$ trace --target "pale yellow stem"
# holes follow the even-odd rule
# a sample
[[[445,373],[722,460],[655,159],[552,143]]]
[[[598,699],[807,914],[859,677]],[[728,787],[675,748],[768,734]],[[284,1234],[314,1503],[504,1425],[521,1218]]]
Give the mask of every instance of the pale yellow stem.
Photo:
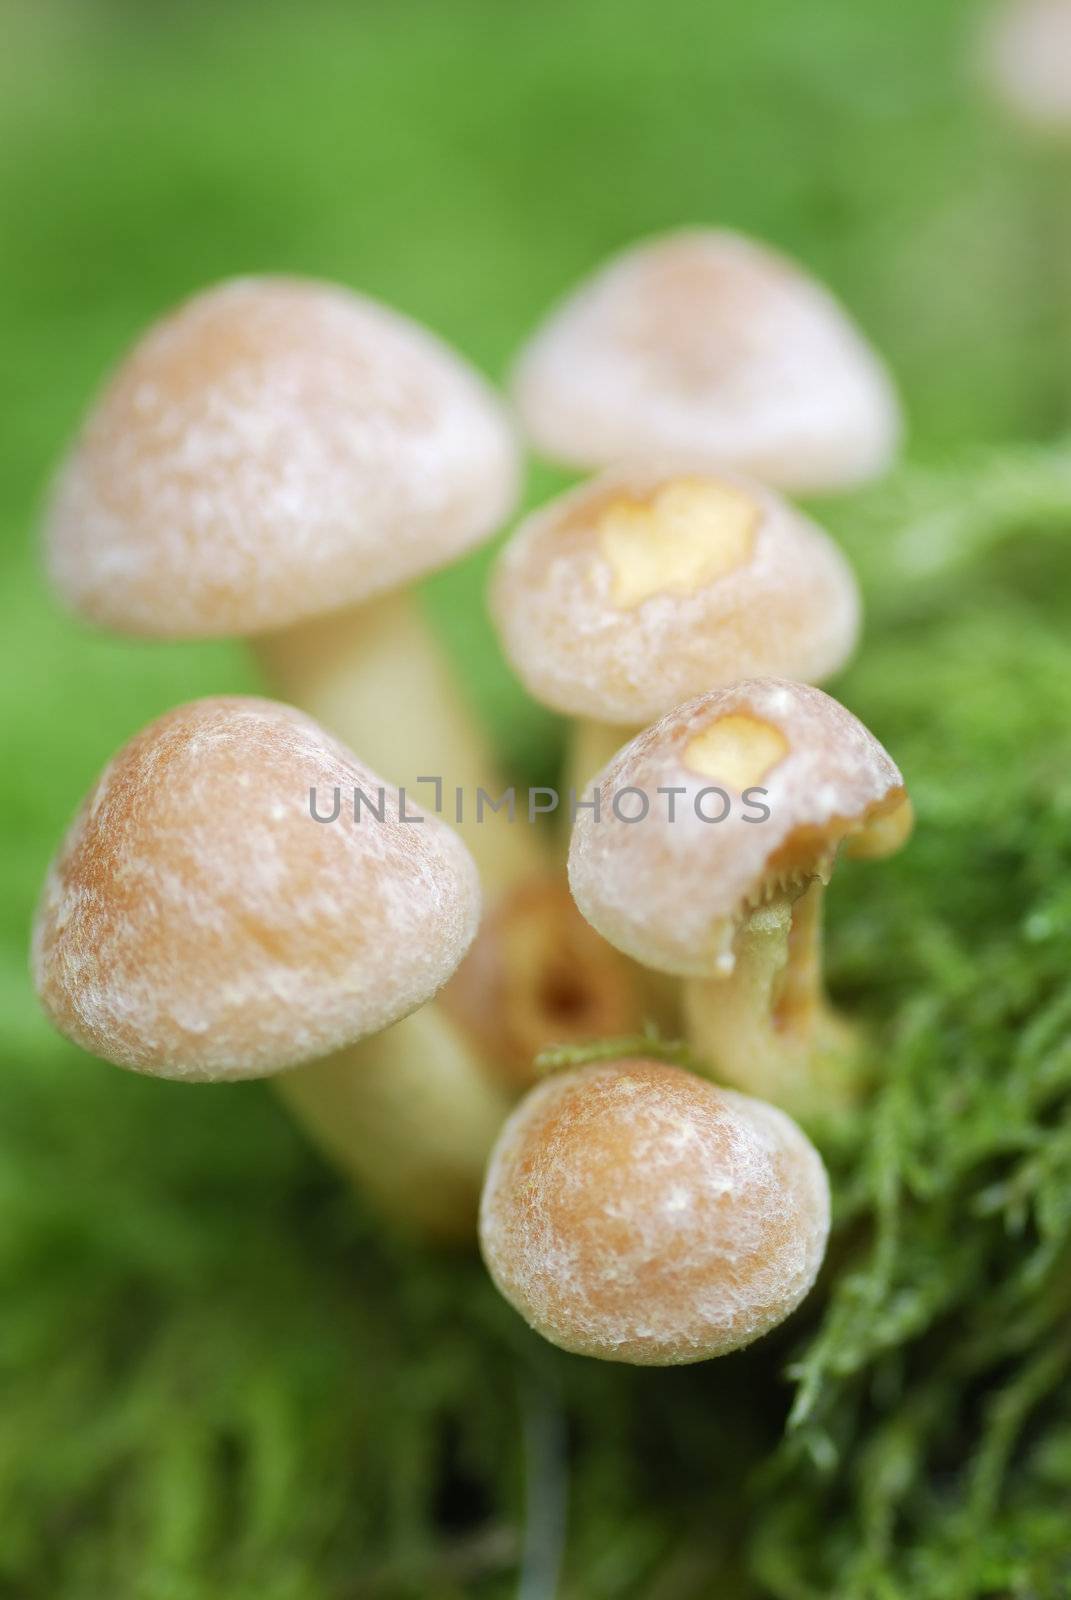
[[[441,1243],[472,1243],[485,1162],[509,1108],[509,1098],[475,1059],[469,1045],[437,1005],[428,1005],[389,1029],[348,1049],[274,1079],[281,1097],[317,1144],[390,1218],[409,1230]]]
[[[399,590],[346,611],[313,620],[255,640],[255,649],[268,683],[281,697],[311,714],[350,747],[360,759],[391,784],[405,787],[411,803],[433,813],[438,797],[435,785],[418,779],[440,779],[442,817],[461,834],[478,864],[486,898],[490,901],[540,865],[543,846],[527,819],[523,793],[518,799],[512,823],[505,808],[496,813],[485,802],[477,818],[477,790],[497,800],[504,788],[488,743],[456,690],[451,668],[412,594]],[[459,817],[457,789],[463,794]]]
[[[522,793],[510,821],[507,809],[477,813],[478,789],[497,799],[504,789],[487,743],[457,692],[449,664],[412,594],[401,591],[257,640],[256,653],[272,690],[321,721],[384,780],[407,791],[407,804],[438,814],[462,835],[478,866],[487,908],[543,864],[544,846],[529,823]],[[325,1151],[395,1220],[434,1239],[472,1238],[484,1162],[509,1105],[492,1069],[435,1002],[385,1032],[331,1057],[275,1079],[284,1100]]]
[[[751,913],[738,931],[733,947],[735,962],[731,975],[714,979],[690,980],[683,989],[688,1042],[717,1078],[806,1118],[836,1110],[850,1102],[855,1089],[854,1070],[860,1049],[854,1029],[832,1010],[823,986],[821,958],[821,920],[824,886],[817,880],[795,901],[784,895]]]
[[[568,839],[573,824],[571,794],[579,801],[592,780],[639,730],[635,727],[606,723],[591,718],[574,718],[569,724],[561,785],[561,811],[563,831]],[[677,980],[628,961],[638,1007],[646,1018],[671,1032],[675,1031],[680,1009],[680,987]]]
[[[587,718],[577,718],[570,721],[562,780],[562,806],[563,820],[569,825],[569,794],[573,790],[579,800],[592,779],[633,736],[639,730],[629,726],[614,725]]]

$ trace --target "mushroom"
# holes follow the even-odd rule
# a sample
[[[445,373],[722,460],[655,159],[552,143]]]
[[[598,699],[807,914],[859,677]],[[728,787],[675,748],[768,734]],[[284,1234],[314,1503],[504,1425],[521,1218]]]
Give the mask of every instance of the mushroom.
[[[1071,0],[1008,0],[989,17],[984,43],[984,68],[991,87],[1006,109],[1025,125],[1048,133],[1071,133]]]
[[[901,427],[896,395],[882,363],[829,292],[789,261],[758,242],[729,231],[695,228],[642,241],[610,261],[570,294],[536,331],[517,361],[512,391],[523,424],[537,449],[555,462],[590,470],[662,450],[733,467],[792,493],[843,489],[882,473],[897,450]]]
[[[439,997],[389,1028],[340,1052],[277,1076],[273,1084],[301,1125],[337,1167],[348,1174],[383,1214],[429,1242],[472,1247],[485,1163],[513,1101],[506,1084],[499,1084],[483,1059],[474,1053],[470,1038],[455,1022]]]
[[[474,824],[474,791],[494,776],[488,749],[454,692],[448,668],[405,585],[457,558],[498,529],[518,492],[518,452],[504,408],[484,381],[437,338],[387,307],[330,284],[271,277],[229,281],[195,296],[148,331],[105,384],[58,476],[44,528],[49,572],[65,602],[88,620],[126,633],[164,638],[250,637],[273,687],[326,724],[388,778],[412,792],[419,777],[440,778],[450,798],[461,787],[468,803],[460,824],[488,883],[509,882],[531,864],[531,840],[493,811]]]
[[[307,716],[289,707],[254,698],[208,698],[173,710],[137,734],[107,766],[82,806],[48,872],[33,932],[33,973],[41,1003],[57,1029],[83,1048],[122,1066],[157,1077],[209,1082],[265,1077],[293,1068],[294,1102],[313,1109],[326,1068],[302,1065],[330,1055],[348,1083],[347,1119],[334,1118],[334,1139],[354,1171],[385,1159],[383,1098],[407,1107],[406,1125],[394,1122],[395,1158],[414,1170],[424,1149],[433,1175],[454,1190],[468,1185],[474,1203],[482,1162],[506,1104],[461,1051],[443,1067],[443,1051],[428,1047],[426,1022],[413,1036],[410,1014],[427,1003],[457,968],[476,931],[481,903],[476,868],[464,845],[446,825],[407,806],[402,820],[399,794],[383,785],[382,816],[370,813],[354,794],[379,802],[380,780]],[[422,1122],[411,1079],[396,1077],[407,1042],[422,1075],[422,1104],[436,1107],[433,1121]],[[485,1140],[476,1157],[468,1149],[473,1121]],[[371,1102],[380,1109],[376,1129],[367,1126],[362,1108]],[[451,1074],[447,1090],[428,1089],[440,1069]],[[443,1158],[452,1148],[466,1151],[462,1168]],[[378,1049],[351,1048],[374,1035]]]
[[[700,1361],[745,1347],[784,1321],[807,1295],[821,1266],[829,1230],[829,1186],[821,1158],[804,1134],[782,1111],[674,1067],[646,1059],[620,1059],[560,1072],[533,1089],[504,1125],[491,1158],[480,1206],[480,1238],[484,1259],[500,1293],[537,1332],[566,1351],[639,1365],[672,1365]]]
[[[638,1035],[650,1022],[666,1026],[669,1018],[656,1010],[646,977],[601,938],[579,913],[563,874],[528,877],[487,912],[472,946],[440,996],[440,1007],[513,1093],[533,1083],[536,1058],[552,1047],[576,1047],[598,1040]]]
[[[684,1003],[690,1039],[716,1076],[805,1115],[834,1105],[853,1092],[857,1046],[853,1032],[830,1008],[821,982],[821,903],[838,851],[872,858],[893,852],[911,831],[912,814],[901,774],[881,745],[851,713],[818,689],[780,679],[742,681],[699,697],[673,711],[625,747],[596,780],[591,798],[598,806],[578,813],[569,856],[570,885],[581,912],[609,942],[644,965],[686,979]]]
[[[858,640],[861,601],[851,568],[831,538],[779,495],[735,474],[672,464],[644,464],[609,470],[536,511],[515,532],[496,563],[490,603],[505,653],[528,690],[542,703],[575,718],[571,787],[577,792],[630,736],[691,696],[742,677],[771,675],[820,682],[844,665]]]

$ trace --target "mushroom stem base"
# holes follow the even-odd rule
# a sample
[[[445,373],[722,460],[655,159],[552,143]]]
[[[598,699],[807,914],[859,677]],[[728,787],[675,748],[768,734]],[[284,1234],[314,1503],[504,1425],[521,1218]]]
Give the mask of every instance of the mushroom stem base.
[[[691,1047],[708,1063],[713,1076],[805,1119],[835,1112],[850,1104],[858,1089],[859,1039],[856,1030],[833,1010],[823,987],[821,960],[821,920],[824,886],[816,880],[799,898],[781,897],[750,913],[734,941],[735,966],[728,977],[688,981],[684,989],[686,1032]]]
[[[273,1080],[281,1097],[312,1139],[372,1200],[386,1217],[407,1231],[441,1244],[473,1244],[479,1197],[486,1161],[509,1108],[509,1098],[475,1061],[463,1038],[433,1003],[376,1036],[319,1061],[284,1074]]]

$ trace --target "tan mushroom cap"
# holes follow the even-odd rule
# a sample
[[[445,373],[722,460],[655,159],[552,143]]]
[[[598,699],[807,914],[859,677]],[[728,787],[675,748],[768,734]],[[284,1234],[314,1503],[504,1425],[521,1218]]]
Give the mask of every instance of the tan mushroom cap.
[[[513,1088],[525,1087],[532,1082],[534,1059],[545,1050],[640,1034],[647,1017],[646,997],[637,989],[635,968],[593,931],[570,896],[564,873],[531,874],[491,906],[465,959],[440,996],[439,1005],[474,1043],[481,1058]]]
[[[692,229],[646,240],[621,253],[584,282],[551,313],[521,353],[514,376],[514,402],[534,446],[551,459],[589,470],[658,451],[681,452],[744,471],[780,488],[798,492],[842,488],[881,473],[895,454],[901,429],[898,401],[883,364],[830,293],[791,262],[751,239],[728,231]]]
[[[504,408],[484,381],[445,344],[398,313],[337,286],[280,278],[232,280],[201,293],[148,330],[99,395],[56,482],[45,529],[49,571],[65,602],[94,622],[135,634],[180,637],[243,635],[277,628],[369,598],[447,563],[495,531],[512,507],[518,480],[518,452]]]
[[[797,1307],[812,1286],[823,1258],[829,1227],[829,1188],[821,1158],[798,1127],[783,1112],[674,1067],[643,1059],[626,1059],[559,1073],[532,1091],[507,1121],[490,1162],[481,1204],[480,1238],[484,1257],[497,1287],[530,1325],[553,1343],[576,1353],[644,1365],[682,1365],[742,1348],[775,1327]]]
[[[384,822],[363,811],[359,825],[352,820],[355,785],[377,804],[380,780],[307,716],[272,701],[237,697],[205,699],[167,713],[131,740],[109,764],[87,797],[48,873],[33,932],[33,971],[41,1003],[58,1029],[81,1046],[114,1062],[155,1076],[207,1080],[261,1077],[325,1054],[392,1024],[430,998],[454,971],[474,935],[480,911],[477,872],[463,844],[445,825],[431,818],[400,823],[396,791],[385,785]],[[314,821],[309,793],[315,786],[317,815],[331,816],[334,789],[340,790],[338,821]]]
[[[599,818],[581,809],[574,827],[569,858],[570,887],[585,918],[611,943],[646,966],[682,977],[710,977],[733,970],[732,940],[741,917],[778,893],[796,893],[816,878],[827,879],[840,842],[856,843],[858,854],[888,853],[902,842],[910,828],[910,810],[900,772],[881,745],[852,714],[820,690],[784,680],[749,680],[716,690],[679,707],[627,745],[593,782],[599,797]]]
[[[692,695],[741,677],[767,675],[821,681],[844,665],[859,637],[860,595],[849,564],[827,534],[779,496],[740,476],[677,464],[650,464],[611,469],[538,510],[521,525],[499,558],[491,590],[491,606],[505,653],[534,698],[564,713],[634,727],[647,724]]]

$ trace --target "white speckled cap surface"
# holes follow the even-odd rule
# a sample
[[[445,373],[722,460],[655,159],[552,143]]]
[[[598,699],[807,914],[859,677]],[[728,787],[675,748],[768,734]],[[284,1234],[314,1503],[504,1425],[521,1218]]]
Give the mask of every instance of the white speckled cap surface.
[[[592,783],[599,793],[600,815],[581,809],[574,827],[569,858],[570,886],[582,913],[609,942],[646,966],[682,977],[709,977],[724,969],[736,917],[785,881],[822,872],[842,838],[904,801],[902,775],[881,745],[851,713],[817,688],[770,678],[732,684],[680,706],[623,748]],[[730,764],[741,727],[764,757],[753,772],[740,773],[739,758]],[[640,797],[621,795],[625,788],[639,789],[650,801],[645,820],[625,822],[613,810],[635,817],[643,809]],[[718,731],[723,728],[733,737],[723,741],[725,771],[717,772]],[[668,821],[669,798],[658,791],[675,787],[675,821]],[[747,793],[762,788],[762,800],[745,806]]]
[[[481,1205],[480,1237],[484,1258],[499,1289],[536,1331],[569,1351],[643,1365],[670,1365],[702,1360],[746,1346],[788,1317],[812,1286],[822,1260],[829,1228],[829,1188],[821,1158],[800,1129],[781,1111],[671,1066],[638,1058],[563,1070],[532,1090],[505,1124],[490,1162]]]
[[[985,31],[983,67],[990,85],[1005,107],[1024,123],[1047,132],[1071,133],[1071,0],[1006,0],[992,13]]]
[[[124,1066],[158,1076],[207,1080],[264,1076],[325,1054],[390,1025],[431,997],[455,970],[477,929],[480,900],[476,868],[461,841],[440,821],[399,822],[397,792],[385,785],[384,821],[352,815],[355,785],[376,803],[381,781],[304,714],[270,701],[237,697],[206,699],[171,711],[138,734],[112,760],[87,797],[50,869],[38,908],[33,941],[33,974],[43,1006],[57,1028],[82,1047]],[[311,815],[310,788],[317,788],[316,814],[329,817],[339,789],[339,820],[319,823]]]
[[[191,299],[148,331],[105,384],[57,478],[44,529],[48,567],[56,587],[73,610],[118,631],[173,637],[228,636],[271,630],[366,599],[442,566],[494,532],[512,509],[519,475],[517,450],[505,409],[488,385],[445,344],[398,313],[340,287],[281,278],[250,278],[226,282]]]
[[[796,492],[831,490],[874,477],[890,463],[901,432],[898,402],[884,366],[831,294],[795,265],[765,246],[730,231],[693,229],[642,241],[597,270],[552,311],[524,349],[516,365],[513,392],[522,423],[536,448],[552,460],[590,470],[658,451],[677,451],[749,473],[774,486]]]
[[[819,682],[845,665],[860,631],[860,597],[851,568],[833,541],[816,525],[779,496],[738,475],[686,467],[678,462],[613,468],[537,510],[521,524],[498,559],[491,590],[492,611],[505,652],[533,697],[561,712],[634,727],[650,722],[695,694],[740,678],[767,675]]]

